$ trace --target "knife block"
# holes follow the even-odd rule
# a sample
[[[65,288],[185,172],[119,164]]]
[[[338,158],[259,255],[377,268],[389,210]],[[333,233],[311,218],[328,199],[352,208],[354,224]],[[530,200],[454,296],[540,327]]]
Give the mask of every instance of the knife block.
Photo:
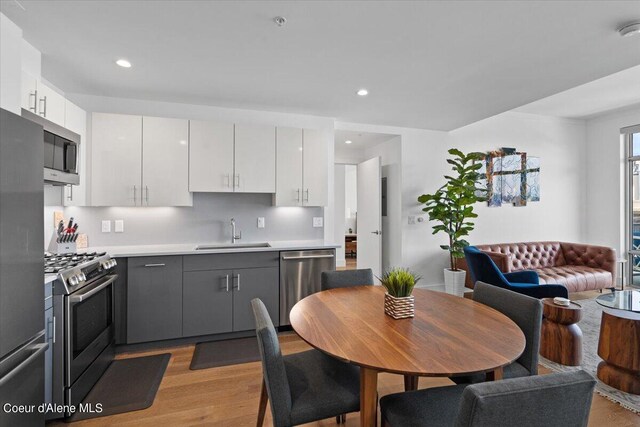
[[[52,235],[48,248],[48,252],[58,254],[75,253],[77,248],[76,242],[64,242],[60,243],[56,241],[57,239],[57,234],[54,232]]]

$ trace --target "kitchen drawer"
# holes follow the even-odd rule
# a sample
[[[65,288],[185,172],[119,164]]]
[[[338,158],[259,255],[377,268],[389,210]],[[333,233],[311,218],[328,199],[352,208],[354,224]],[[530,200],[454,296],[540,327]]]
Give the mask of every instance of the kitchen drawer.
[[[271,251],[269,252],[239,253],[207,254],[184,256],[183,267],[185,271],[196,271],[222,269],[255,268],[260,267],[279,267],[279,251]]]

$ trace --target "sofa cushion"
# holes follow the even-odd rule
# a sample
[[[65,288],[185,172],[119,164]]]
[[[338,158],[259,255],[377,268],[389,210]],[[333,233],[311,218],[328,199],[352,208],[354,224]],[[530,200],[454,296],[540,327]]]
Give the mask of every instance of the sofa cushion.
[[[539,276],[540,284],[560,284],[565,286],[571,292],[577,292],[600,289],[611,286],[613,280],[611,272],[603,269],[576,265],[563,265],[565,266],[549,267],[537,269]]]
[[[510,265],[508,271],[515,271],[531,269],[535,270],[546,267],[566,265],[566,263],[560,242],[547,241],[541,242],[508,243],[480,245],[477,246],[480,250],[506,254],[509,255]]]

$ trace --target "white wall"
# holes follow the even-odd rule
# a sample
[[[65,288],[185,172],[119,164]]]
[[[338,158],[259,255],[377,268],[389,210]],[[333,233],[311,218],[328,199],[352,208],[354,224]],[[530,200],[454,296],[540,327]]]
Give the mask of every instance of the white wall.
[[[0,88],[0,107],[16,114],[20,115],[21,111],[21,69],[22,55],[21,51],[22,35],[22,30],[4,15],[0,13]]]
[[[625,199],[625,148],[620,137],[620,129],[626,127],[640,124],[640,107],[633,109],[611,113],[587,121],[586,169],[587,173],[586,180],[586,240],[591,243],[614,247],[620,255],[626,252],[625,234],[626,222],[624,211]]]
[[[345,165],[335,164],[334,169],[334,242],[343,244],[342,246],[336,250],[336,267],[342,267],[346,265],[344,244],[345,214]]]
[[[385,142],[366,149],[366,158],[369,159],[377,156],[381,158],[381,176],[387,179],[387,215],[382,217],[382,266],[383,270],[402,265],[402,164],[401,136],[397,136]]]
[[[505,147],[513,147],[541,158],[541,201],[517,208],[510,206],[490,208],[482,204],[477,205],[476,229],[468,239],[472,243],[508,242],[534,240],[548,240],[584,241],[586,215],[585,210],[586,146],[586,126],[583,121],[559,119],[520,113],[509,112],[484,120],[449,133],[436,131],[337,122],[336,129],[398,134],[401,138],[402,181],[402,266],[411,268],[423,276],[422,285],[438,284],[443,281],[442,269],[448,265],[448,255],[438,247],[447,241],[445,235],[432,236],[429,222],[408,225],[408,215],[424,215],[416,197],[426,192],[434,192],[443,182],[443,175],[450,172],[446,161],[448,148],[455,146],[463,151],[487,151]]]
[[[345,225],[343,229],[343,233],[347,233],[349,228],[353,229],[353,233],[357,233],[357,179],[357,165],[350,164],[345,166],[345,208],[342,214],[345,219]]]

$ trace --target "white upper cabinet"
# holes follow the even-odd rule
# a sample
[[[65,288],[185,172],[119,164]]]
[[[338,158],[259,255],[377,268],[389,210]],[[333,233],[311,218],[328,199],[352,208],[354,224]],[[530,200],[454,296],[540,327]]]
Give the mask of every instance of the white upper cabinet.
[[[78,163],[79,185],[70,186],[72,185],[65,186],[63,203],[64,201],[64,206],[86,206],[88,202],[87,192],[88,188],[87,182],[88,168],[88,147],[86,135],[87,116],[85,111],[76,105],[66,99],[65,110],[65,127],[70,130],[80,135],[80,141],[78,157]]]
[[[277,185],[275,197],[275,206],[302,206],[303,188],[302,189],[303,173],[303,130],[296,128],[288,128],[278,127],[276,131],[276,145]]]
[[[142,144],[142,197],[141,201],[143,206],[193,206],[192,196],[189,190],[189,120],[181,119],[149,117],[144,116],[142,120],[143,135]]]
[[[47,119],[59,125],[64,126],[65,124],[65,97],[52,89],[41,81],[38,81],[37,85],[38,105],[38,114]]]
[[[277,128],[277,188],[275,199],[275,206],[326,206],[328,202],[328,143],[320,131],[303,129],[283,128]]]
[[[38,79],[30,74],[22,70],[21,89],[21,107],[24,109],[36,114],[38,113],[38,100],[37,85]]]
[[[22,70],[21,89],[21,104],[22,108],[39,115],[61,126],[65,126],[65,114],[66,100],[64,96],[55,91],[44,83],[38,78]]]
[[[190,128],[189,153],[189,192],[234,192],[234,125],[230,123],[191,120],[189,124]]]
[[[91,128],[91,206],[140,206],[142,198],[142,116],[99,113],[93,113]],[[163,171],[169,176],[173,175],[170,165]]]
[[[244,125],[237,125],[235,127],[235,154],[234,187],[236,192],[257,193],[276,193],[276,142],[274,126]]]
[[[304,129],[303,134],[303,206],[327,206],[328,202],[328,142],[321,131]]]

